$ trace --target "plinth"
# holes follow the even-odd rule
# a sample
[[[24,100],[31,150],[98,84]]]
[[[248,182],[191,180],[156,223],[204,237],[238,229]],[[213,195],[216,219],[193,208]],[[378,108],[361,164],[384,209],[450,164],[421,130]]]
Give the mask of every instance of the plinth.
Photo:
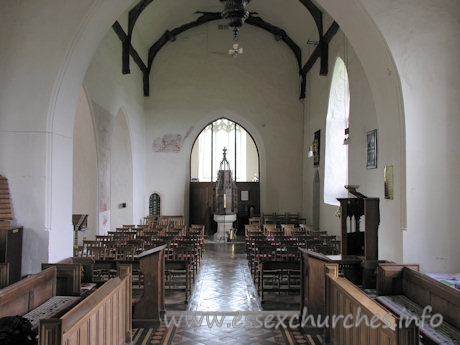
[[[236,221],[236,214],[223,215],[219,215],[215,214],[214,216],[214,220],[216,221],[218,225],[216,234],[214,236],[214,240],[218,242],[227,242],[227,239],[229,235],[230,230],[233,226],[233,222]]]

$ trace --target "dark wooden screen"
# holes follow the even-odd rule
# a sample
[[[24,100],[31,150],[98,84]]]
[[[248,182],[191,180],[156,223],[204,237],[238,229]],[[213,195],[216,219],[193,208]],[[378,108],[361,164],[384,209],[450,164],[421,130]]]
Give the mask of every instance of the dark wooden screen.
[[[190,182],[190,205],[189,214],[190,224],[201,224],[205,225],[206,235],[213,235],[217,230],[217,225],[213,218],[213,210],[215,191],[215,182]],[[259,182],[236,182],[238,199],[238,213],[236,225],[238,229],[238,234],[244,234],[244,225],[249,223],[249,216],[253,216],[260,215],[260,186]],[[241,191],[248,191],[248,200],[241,200]]]

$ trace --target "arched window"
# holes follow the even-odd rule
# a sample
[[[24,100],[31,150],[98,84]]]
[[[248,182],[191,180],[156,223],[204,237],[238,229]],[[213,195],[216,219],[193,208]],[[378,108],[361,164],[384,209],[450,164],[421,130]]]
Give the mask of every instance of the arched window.
[[[241,182],[259,181],[259,160],[257,148],[252,138],[246,130],[236,123],[224,118],[215,121],[204,128],[196,140],[192,149],[191,162],[191,180],[198,182],[212,182],[216,181],[219,165],[222,159],[223,147],[227,148],[227,160],[229,161],[232,174],[236,181]]]
[[[333,205],[340,205],[336,198],[348,196],[344,186],[348,184],[348,146],[344,144],[345,132],[349,125],[349,110],[350,99],[348,75],[343,59],[337,58],[333,73],[330,91],[326,124],[325,164],[324,191],[324,202]]]
[[[160,216],[160,197],[158,193],[153,193],[155,194],[151,194],[149,200],[149,215],[158,216]]]

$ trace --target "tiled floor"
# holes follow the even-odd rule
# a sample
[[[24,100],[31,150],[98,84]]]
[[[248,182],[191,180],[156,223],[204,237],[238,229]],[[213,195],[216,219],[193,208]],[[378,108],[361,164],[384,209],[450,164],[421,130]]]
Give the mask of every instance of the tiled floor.
[[[181,345],[204,344],[208,345],[219,344],[307,344],[316,345],[321,344],[321,337],[318,331],[307,334],[303,331],[295,330],[287,330],[282,327],[274,328],[278,321],[277,316],[281,310],[288,314],[293,314],[299,310],[299,296],[268,294],[262,307],[249,270],[244,243],[205,243],[203,259],[192,293],[190,303],[185,305],[181,294],[169,294],[166,300],[167,306],[166,321],[169,325],[163,323],[159,329],[150,329],[136,330],[136,344],[174,344]],[[265,323],[271,314],[276,318],[272,321]],[[175,317],[175,323],[171,318]]]
[[[227,312],[232,311],[261,311],[262,309],[260,302],[249,271],[245,251],[244,244],[240,243],[223,244],[213,243],[206,243],[203,259],[192,294],[191,301],[188,307],[188,311],[223,311]]]

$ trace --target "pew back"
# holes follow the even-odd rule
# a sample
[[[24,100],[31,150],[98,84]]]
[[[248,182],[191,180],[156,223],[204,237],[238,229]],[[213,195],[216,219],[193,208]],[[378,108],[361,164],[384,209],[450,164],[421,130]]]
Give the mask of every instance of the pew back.
[[[118,277],[112,279],[107,282],[91,295],[58,319],[40,320],[39,333],[39,345],[59,345],[63,344],[74,345],[99,344],[123,344],[131,342],[131,327],[128,321],[131,319],[130,286],[131,285],[130,276],[127,276],[122,279]]]
[[[61,296],[80,296],[81,290],[81,283],[82,269],[81,265],[76,263],[58,264],[43,263],[41,266],[42,270],[44,270],[50,267],[56,267],[57,272],[56,295]]]
[[[327,310],[327,315],[330,317],[342,315],[346,317],[351,314],[351,318],[346,322],[342,319],[336,323],[336,327],[327,327],[325,337],[326,342],[336,345],[375,345],[379,344],[398,345],[418,344],[419,340],[419,331],[417,326],[413,323],[408,327],[398,328],[399,320],[365,294],[351,282],[344,278],[338,277],[338,264],[326,264]],[[357,325],[360,316],[364,321]],[[354,324],[354,327],[345,327],[350,324]],[[379,325],[379,327],[372,327],[372,325]],[[369,322],[366,325],[366,318]],[[374,322],[370,321],[374,318]]]
[[[19,281],[0,290],[0,317],[15,315],[23,315],[34,309],[52,297],[56,295],[56,282],[57,272],[56,267],[51,267],[43,271]]]
[[[447,321],[458,329],[460,329],[460,320],[459,316],[460,310],[460,291],[446,285],[424,274],[405,267],[402,272],[403,276],[403,294],[411,300],[422,306],[431,306],[434,313],[441,313],[445,321]]]

